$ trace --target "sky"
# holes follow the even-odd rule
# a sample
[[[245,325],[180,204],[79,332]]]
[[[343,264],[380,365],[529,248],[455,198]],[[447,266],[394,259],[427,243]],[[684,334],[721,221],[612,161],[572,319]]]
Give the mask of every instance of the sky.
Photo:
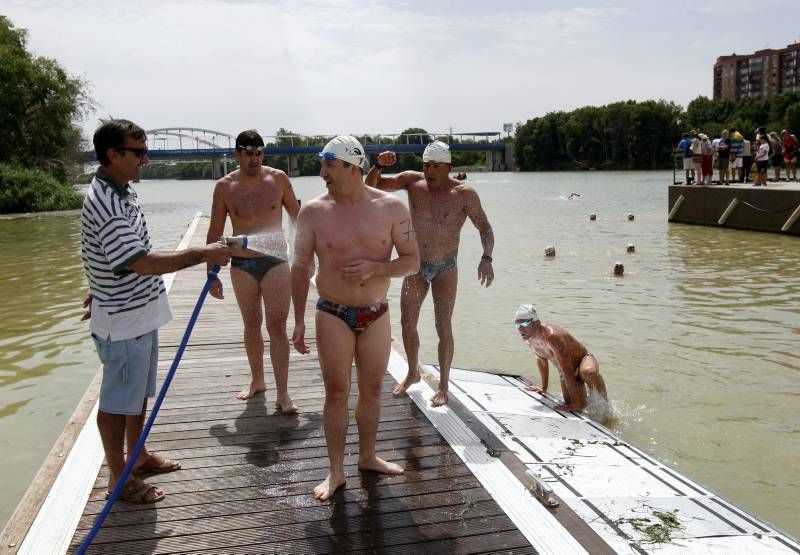
[[[232,134],[254,127],[267,137],[282,127],[300,134],[387,134],[418,126],[435,133],[500,131],[505,123],[521,123],[549,112],[626,100],[664,99],[684,105],[699,95],[712,96],[712,68],[718,56],[786,46],[800,40],[800,0],[742,0],[582,2],[506,0],[502,2],[408,0],[365,2],[346,0],[141,0],[124,2],[87,0],[3,0],[0,10],[16,27],[28,29],[28,48],[37,55],[54,58],[72,75],[87,80],[98,110],[81,124],[88,138],[103,117],[125,117],[148,129],[167,127],[205,128]]]

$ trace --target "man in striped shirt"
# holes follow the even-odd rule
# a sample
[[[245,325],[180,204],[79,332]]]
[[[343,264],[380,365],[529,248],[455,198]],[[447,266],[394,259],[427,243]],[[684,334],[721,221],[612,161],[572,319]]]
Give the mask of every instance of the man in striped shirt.
[[[123,448],[126,439],[130,454],[142,432],[148,397],[154,397],[158,356],[158,328],[172,319],[162,275],[204,262],[223,265],[227,264],[231,254],[229,248],[218,244],[167,253],[152,253],[146,221],[128,181],[138,181],[140,167],[148,162],[145,130],[128,120],[109,120],[96,129],[93,140],[100,167],[88,190],[81,213],[81,256],[89,285],[88,303],[92,337],[103,366],[103,372],[97,421],[109,469],[109,491],[114,488],[126,464]],[[160,501],[165,495],[162,489],[144,482],[137,475],[152,472],[168,472],[180,469],[180,464],[142,449],[134,465],[132,475],[119,497],[130,502],[145,503]]]

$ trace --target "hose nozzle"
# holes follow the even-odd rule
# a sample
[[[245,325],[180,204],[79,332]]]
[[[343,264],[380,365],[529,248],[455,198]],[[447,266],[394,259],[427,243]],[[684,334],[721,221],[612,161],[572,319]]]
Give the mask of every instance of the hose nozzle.
[[[225,237],[221,237],[218,241],[218,243],[231,247],[235,247],[243,249],[247,249],[248,245],[248,239],[247,235],[236,235],[238,236]]]

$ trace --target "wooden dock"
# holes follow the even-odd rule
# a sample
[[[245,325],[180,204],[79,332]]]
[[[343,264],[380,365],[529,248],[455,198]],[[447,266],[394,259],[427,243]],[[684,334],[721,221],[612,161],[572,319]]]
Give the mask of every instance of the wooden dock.
[[[345,464],[349,482],[327,504],[314,500],[311,489],[326,476],[328,464],[322,418],[324,388],[314,344],[313,290],[307,308],[307,340],[313,352],[305,357],[291,350],[289,393],[301,409],[297,416],[284,416],[274,409],[274,381],[267,355],[265,359],[268,392],[244,403],[234,396],[251,379],[242,338],[242,324],[226,269],[221,272],[226,300],[207,299],[174,380],[149,437],[148,449],[182,462],[181,471],[146,478],[168,492],[164,500],[151,506],[117,502],[91,547],[90,553],[229,553],[436,552],[459,553],[496,552],[533,553],[537,551],[409,396],[394,399],[390,391],[396,381],[387,375],[382,397],[381,419],[377,440],[378,455],[405,466],[405,475],[393,477],[362,473],[356,469],[357,433],[353,413],[357,383],[352,388]],[[91,462],[67,465],[57,478],[71,485],[80,475],[93,481],[84,506],[79,493],[66,493],[55,485],[42,506],[26,511],[27,523],[13,522],[6,528],[19,531],[20,542],[2,546],[7,553],[74,552],[103,508],[108,474],[104,463],[95,477]],[[159,388],[169,368],[205,279],[204,266],[179,271],[171,285],[169,296],[175,319],[160,331]],[[83,436],[96,436],[93,414],[85,410],[86,423],[70,458],[92,449],[97,461],[99,441],[81,443]],[[207,220],[200,219],[199,227],[190,229],[192,246],[204,243]],[[75,509],[76,498],[80,506],[74,517],[64,514]],[[67,530],[67,538],[59,539],[59,528]]]
[[[754,187],[751,183],[734,183],[728,186],[722,185],[702,186],[670,185],[668,195],[669,222],[683,223],[748,230],[772,232],[800,236],[800,184],[793,182],[768,182],[767,186]]]

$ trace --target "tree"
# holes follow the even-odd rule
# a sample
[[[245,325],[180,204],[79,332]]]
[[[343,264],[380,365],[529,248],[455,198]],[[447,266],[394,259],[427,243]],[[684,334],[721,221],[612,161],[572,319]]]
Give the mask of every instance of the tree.
[[[82,157],[80,152],[81,140],[80,129],[74,124],[93,110],[93,103],[87,92],[88,86],[82,79],[69,77],[55,60],[43,57],[36,57],[27,51],[27,31],[15,28],[8,18],[0,15],[0,128],[3,132],[0,136],[0,162],[8,162],[25,166],[37,166],[48,171],[62,181],[66,181],[67,175],[75,170]]]
[[[432,142],[432,138],[424,128],[409,128],[401,132],[404,135],[413,135],[406,137],[398,137],[396,144],[427,144]]]

